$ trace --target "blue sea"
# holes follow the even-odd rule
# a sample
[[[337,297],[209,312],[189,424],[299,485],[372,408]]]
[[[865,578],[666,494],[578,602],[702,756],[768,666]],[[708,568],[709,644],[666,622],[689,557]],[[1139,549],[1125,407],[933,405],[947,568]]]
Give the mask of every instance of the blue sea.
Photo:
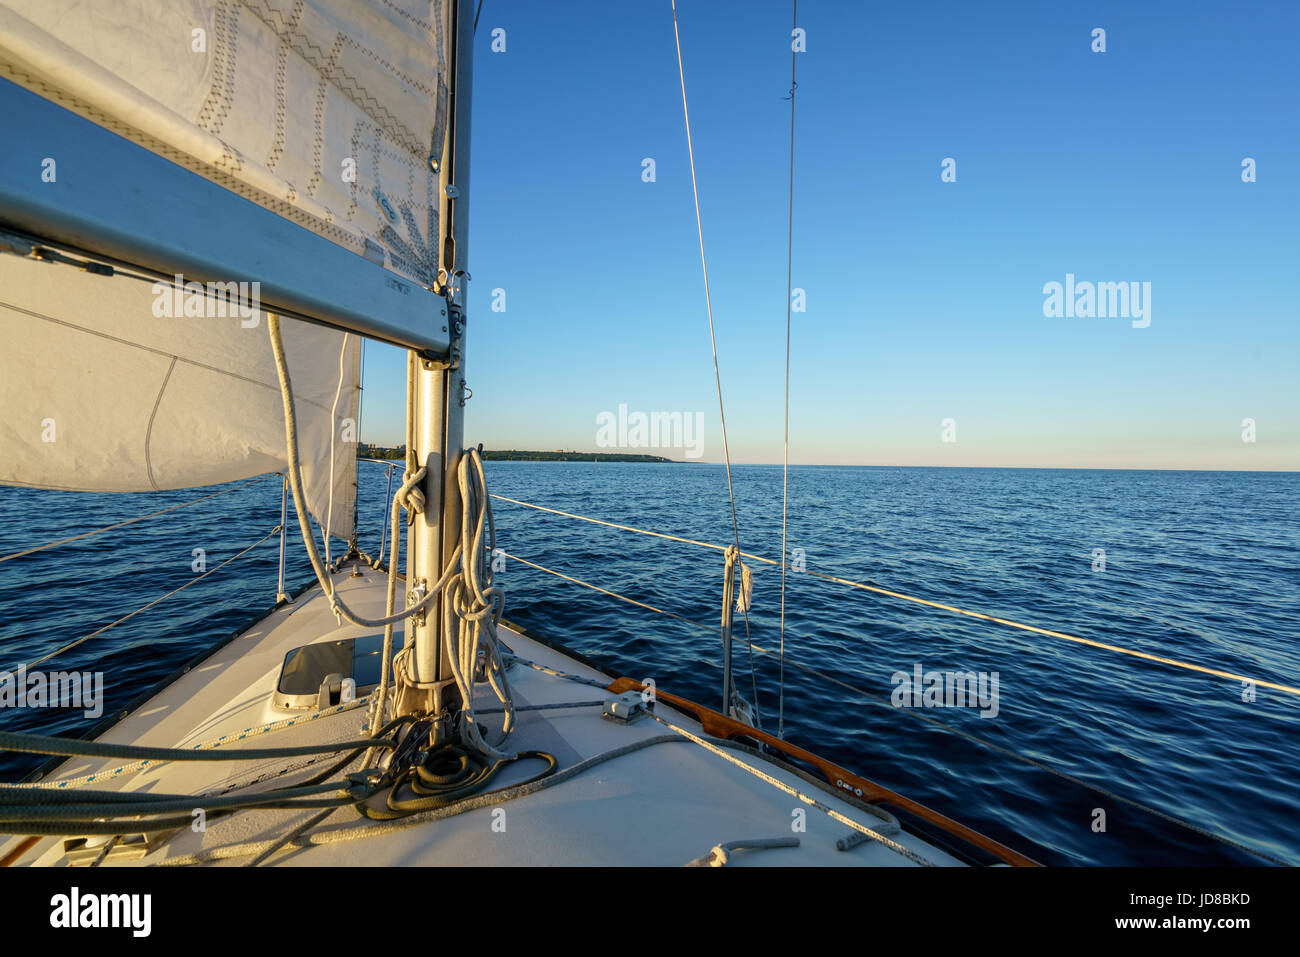
[[[1174,817],[1293,865],[1300,859],[1300,696],[1242,684],[843,586],[791,571],[786,590],[784,725],[786,738],[1053,865],[1265,864],[1263,859],[1168,820]],[[808,569],[982,613],[1266,681],[1300,686],[1300,473],[818,467],[790,468],[789,548],[800,549]],[[722,552],[628,533],[496,502],[497,543],[505,552],[696,622],[695,626],[622,602],[508,559],[497,578],[507,591],[506,618],[634,677],[717,708],[721,697]],[[195,577],[196,548],[210,570],[268,532],[279,521],[280,479],[271,476],[185,510],[0,564],[0,668],[12,669],[123,616]],[[219,572],[40,667],[106,672],[105,715],[119,711],[201,651],[260,617],[276,598],[278,535]],[[490,462],[487,481],[495,494],[637,527],[723,545],[733,539],[725,473],[721,465]],[[101,496],[0,488],[0,556],[175,504],[218,489]],[[780,567],[754,563],[749,636],[766,654],[747,653],[743,617],[736,618],[736,677],[744,695],[757,700],[765,729],[776,729],[780,705]],[[781,556],[781,467],[735,466],[733,472],[742,551]],[[998,679],[997,716],[977,706],[896,707],[895,675],[922,672],[973,672]],[[385,510],[385,467],[361,463],[361,548],[376,554]],[[12,708],[0,713],[4,729],[76,734],[96,723],[77,712]],[[292,591],[312,575],[291,521],[286,581]],[[40,760],[0,754],[0,779],[15,780]]]

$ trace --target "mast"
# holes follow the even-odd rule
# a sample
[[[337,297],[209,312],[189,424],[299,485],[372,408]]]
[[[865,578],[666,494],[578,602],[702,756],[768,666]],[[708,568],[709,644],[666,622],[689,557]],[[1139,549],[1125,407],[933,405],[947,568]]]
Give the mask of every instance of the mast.
[[[460,538],[461,509],[457,475],[463,444],[465,377],[465,305],[467,297],[467,255],[473,29],[472,13],[461,0],[450,0],[448,7],[450,46],[449,134],[439,166],[440,233],[439,266],[448,305],[447,325],[451,343],[448,361],[430,360],[417,354],[409,365],[414,403],[414,440],[416,461],[429,470],[424,482],[425,510],[417,515],[408,539],[408,604],[418,600],[439,579]],[[436,714],[454,714],[459,707],[459,695],[448,659],[454,652],[454,636],[442,634],[444,597],[424,614],[412,616],[407,643],[415,645],[411,665],[420,700],[405,704]],[[445,732],[440,722],[436,735],[441,738]]]

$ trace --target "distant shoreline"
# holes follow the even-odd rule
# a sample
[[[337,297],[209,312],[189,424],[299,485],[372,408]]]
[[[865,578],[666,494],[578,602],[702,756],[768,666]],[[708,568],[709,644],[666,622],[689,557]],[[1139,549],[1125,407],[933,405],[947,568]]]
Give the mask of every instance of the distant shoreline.
[[[484,461],[581,462],[620,462],[643,463],[685,464],[666,457],[646,454],[618,453],[598,453],[575,451],[483,450],[481,456]],[[405,456],[404,447],[385,447],[361,444],[358,448],[358,458],[374,460],[403,460]]]
[[[596,453],[573,451],[560,451],[484,450],[481,457],[485,461],[547,461],[656,463],[681,464],[670,458],[645,454],[605,453]]]
[[[996,471],[1000,470],[1041,471],[1154,472],[1273,474],[1300,474],[1300,468],[1255,468],[1092,466],[903,465],[802,463],[791,463],[790,468],[883,469],[941,469],[959,471]],[[578,462],[615,462],[653,464],[723,465],[725,463],[696,460],[680,460],[645,454],[567,451],[497,450],[483,450],[483,461]],[[363,445],[358,448],[358,458],[364,460],[404,460],[404,448]],[[782,468],[781,463],[732,462],[734,467]]]

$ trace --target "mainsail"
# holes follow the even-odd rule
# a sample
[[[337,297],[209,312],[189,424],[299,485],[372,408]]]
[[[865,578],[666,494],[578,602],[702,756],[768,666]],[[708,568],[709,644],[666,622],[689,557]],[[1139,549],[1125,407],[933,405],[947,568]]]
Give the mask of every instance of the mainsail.
[[[442,0],[180,0],[165,4],[141,0],[97,4],[52,0],[0,0],[0,119],[16,148],[0,161],[0,251],[30,253],[25,241],[116,266],[112,277],[13,255],[0,255],[0,398],[7,413],[0,421],[0,482],[46,488],[121,491],[192,487],[285,468],[284,416],[262,308],[288,315],[282,326],[295,390],[307,498],[313,515],[342,537],[352,528],[359,391],[359,333],[434,352],[449,341],[438,271],[439,222],[447,207],[438,178],[448,125],[448,26]],[[59,116],[32,122],[32,93]],[[269,222],[268,229],[232,230],[232,223]]]

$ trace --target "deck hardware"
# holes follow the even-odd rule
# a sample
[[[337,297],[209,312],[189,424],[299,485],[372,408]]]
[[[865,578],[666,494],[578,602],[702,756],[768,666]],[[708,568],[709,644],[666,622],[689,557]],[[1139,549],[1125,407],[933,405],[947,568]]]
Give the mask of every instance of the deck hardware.
[[[138,833],[120,835],[104,855],[104,861],[140,860],[163,843],[165,837],[170,837],[166,832]],[[63,839],[64,854],[69,866],[89,866],[98,859],[111,838],[107,837],[79,838]]]
[[[605,702],[601,718],[624,724],[629,724],[645,716],[652,704],[644,701],[640,691],[630,691],[611,698]]]
[[[781,838],[732,841],[717,845],[706,856],[692,860],[685,866],[692,867],[725,867],[730,859],[730,854],[738,850],[746,850],[753,851],[778,848],[795,848],[800,846],[800,838]]]
[[[323,710],[341,702],[342,698],[343,678],[342,673],[334,672],[325,676],[319,686],[316,704],[317,710]]]
[[[747,614],[752,587],[752,579],[749,567],[739,560],[739,550],[734,545],[728,547],[724,555],[724,583],[722,609],[723,672],[723,713],[752,727],[760,728],[756,709],[740,693],[735,683],[733,673],[732,636],[733,618],[735,612],[740,611]]]
[[[424,759],[421,748],[428,741],[430,733],[433,729],[434,721],[430,718],[423,718],[413,724],[408,732],[393,751],[388,767],[390,770],[403,768],[412,764],[422,764]]]

